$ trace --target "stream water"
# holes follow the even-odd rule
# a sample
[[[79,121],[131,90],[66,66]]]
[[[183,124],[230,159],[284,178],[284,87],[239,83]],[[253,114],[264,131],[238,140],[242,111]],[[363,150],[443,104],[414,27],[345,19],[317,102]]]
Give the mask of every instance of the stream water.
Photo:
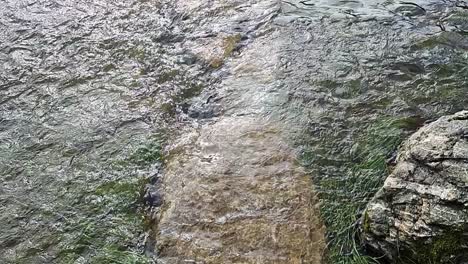
[[[355,223],[363,207],[387,173],[386,165],[401,141],[424,122],[466,108],[468,68],[468,2],[452,0],[410,1],[374,0],[370,1],[186,0],[182,1],[148,0],[115,1],[93,0],[0,0],[0,263],[323,263],[351,263],[363,253],[357,249]]]

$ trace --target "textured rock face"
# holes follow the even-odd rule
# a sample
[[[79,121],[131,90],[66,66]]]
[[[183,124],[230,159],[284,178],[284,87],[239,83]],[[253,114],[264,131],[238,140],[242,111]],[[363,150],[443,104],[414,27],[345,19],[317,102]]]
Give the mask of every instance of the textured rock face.
[[[403,262],[411,260],[418,263],[467,263],[463,260],[468,254],[468,110],[453,115],[444,117],[422,128],[412,136],[402,147],[393,172],[386,180],[384,185],[369,204],[362,218],[361,233],[364,243],[373,251],[384,254],[393,262]]]

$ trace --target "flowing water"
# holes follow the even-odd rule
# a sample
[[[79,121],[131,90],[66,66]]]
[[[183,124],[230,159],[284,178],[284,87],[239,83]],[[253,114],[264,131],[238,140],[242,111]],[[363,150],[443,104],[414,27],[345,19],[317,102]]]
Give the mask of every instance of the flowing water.
[[[184,60],[187,56],[182,48],[176,44],[177,34],[169,31],[173,16],[162,2],[151,1],[0,1],[0,159],[1,184],[0,195],[0,263],[129,263],[142,261],[139,251],[144,240],[144,222],[138,210],[141,185],[157,176],[160,169],[162,134],[175,97],[200,89],[199,75],[203,71],[201,66],[184,64]]]
[[[165,1],[161,0],[104,1],[0,0],[0,263],[320,263],[326,261],[325,252],[330,263],[351,263],[360,253],[356,246],[354,225],[362,208],[386,175],[386,165],[400,141],[425,121],[466,108],[468,68],[468,3],[464,1],[401,1],[383,0],[361,1],[321,0],[317,1],[235,0],[212,1],[204,0]]]

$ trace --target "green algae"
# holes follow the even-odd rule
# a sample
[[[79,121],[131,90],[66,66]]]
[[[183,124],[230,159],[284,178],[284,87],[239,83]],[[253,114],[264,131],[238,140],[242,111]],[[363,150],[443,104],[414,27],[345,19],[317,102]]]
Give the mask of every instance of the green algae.
[[[135,183],[131,184],[119,182],[105,184],[97,188],[94,194],[88,194],[89,203],[80,206],[81,211],[88,212],[89,216],[76,219],[67,219],[64,224],[63,233],[59,234],[60,238],[59,249],[57,259],[61,263],[73,263],[84,256],[92,263],[119,263],[113,261],[116,259],[125,260],[127,261],[121,263],[145,263],[149,262],[143,254],[138,249],[131,246],[136,244],[139,235],[143,229],[143,222],[139,212],[135,204],[140,196],[139,191],[141,187]]]
[[[358,227],[360,219],[364,219],[363,230],[370,228],[363,210],[382,184],[392,168],[398,147],[403,140],[429,120],[466,108],[467,67],[466,36],[460,32],[454,32],[454,26],[444,22],[440,26],[446,26],[445,31],[434,31],[430,34],[406,34],[406,30],[398,31],[384,27],[376,27],[375,36],[367,35],[363,38],[356,36],[351,26],[345,36],[335,25],[322,30],[316,28],[303,30],[318,38],[310,41],[310,45],[303,43],[294,48],[305,50],[304,55],[293,57],[291,61],[301,61],[300,66],[288,65],[288,73],[300,72],[310,86],[299,88],[294,102],[299,101],[305,110],[303,123],[307,124],[300,133],[306,136],[297,140],[302,151],[301,159],[313,178],[315,187],[321,202],[321,215],[327,228],[328,249],[327,263],[375,263],[380,260],[367,256],[359,240]],[[378,42],[387,41],[387,45],[361,50],[361,44],[370,40]],[[345,57],[350,60],[341,64],[341,52],[348,54],[358,50],[356,62],[360,65],[351,65],[353,55]],[[351,66],[350,71],[341,76],[332,71]],[[372,27],[370,22],[360,33],[367,34]],[[315,50],[316,46],[327,47],[320,51]],[[405,32],[400,38],[392,34]],[[312,70],[308,70],[301,65],[306,65]],[[353,40],[360,44],[353,46]],[[321,38],[321,34],[331,36]],[[367,53],[374,52],[375,56]]]
[[[418,42],[413,45],[413,49],[417,50],[432,49],[441,47],[445,47],[445,48],[449,47],[456,48],[460,47],[460,45],[462,41],[463,35],[460,34],[456,32],[443,31],[444,32],[428,37],[425,39]]]
[[[165,102],[159,105],[159,110],[170,117],[174,117],[177,112],[177,108],[184,105],[188,105],[188,101],[192,98],[196,97],[198,95],[203,91],[204,87],[203,85],[195,83],[191,83],[187,81],[183,81],[181,86],[185,87],[185,89],[182,89],[176,93],[171,96],[168,102]]]
[[[175,80],[179,75],[180,77],[181,73],[179,70],[175,69],[171,70],[168,71],[164,72],[162,72],[158,77],[157,82],[158,84],[162,84]]]
[[[241,34],[236,34],[234,35],[228,36],[223,39],[223,54],[224,58],[226,58],[230,56],[237,47],[237,46],[241,39]]]
[[[80,196],[79,200],[74,205],[83,215],[77,215],[64,218],[63,230],[57,235],[58,248],[57,259],[60,263],[74,263],[85,256],[89,263],[150,263],[150,259],[141,253],[141,249],[136,246],[146,228],[144,215],[141,206],[144,187],[149,181],[147,176],[140,176],[136,174],[137,170],[162,163],[162,140],[160,136],[154,136],[138,148],[125,155],[123,160],[110,163],[110,172],[117,171],[129,173],[125,178],[113,178],[94,186],[74,186],[72,192],[66,195],[71,196]]]
[[[366,255],[360,244],[358,230],[358,224],[363,210],[368,202],[382,185],[385,178],[390,172],[388,162],[392,160],[399,145],[403,139],[423,125],[428,117],[412,116],[390,116],[381,114],[371,120],[361,120],[357,123],[343,125],[344,132],[350,126],[353,130],[352,138],[347,140],[354,142],[348,152],[339,151],[340,147],[337,143],[345,136],[337,133],[322,134],[319,142],[311,143],[316,146],[311,149],[307,146],[302,158],[307,168],[325,167],[325,173],[319,172],[320,177],[316,177],[315,182],[321,201],[321,213],[327,228],[329,244],[327,255],[327,263],[358,264],[379,263],[378,259]],[[465,76],[464,71],[467,63],[453,61],[449,64],[444,64],[431,68],[425,80],[420,80],[417,89],[401,90],[410,105],[421,106],[429,104],[440,104],[443,100],[443,105],[449,105],[456,110],[463,108],[466,91],[465,80],[459,76]],[[358,115],[364,110],[366,114],[373,109],[386,109],[391,107],[391,99],[387,98],[375,98],[388,103],[380,106],[372,101],[353,106],[353,114]],[[435,86],[441,82],[440,75],[450,79],[446,84]],[[325,84],[334,89],[343,85],[336,82]],[[433,261],[439,258],[433,256],[431,262],[424,263],[440,263]],[[339,172],[329,173],[331,167]],[[366,230],[366,224],[364,215],[363,229]],[[435,252],[441,250],[435,249],[429,249]],[[440,247],[435,243],[435,248]],[[431,86],[435,89],[427,89]]]
[[[453,231],[438,235],[429,239],[426,241],[417,243],[409,250],[402,252],[398,263],[403,264],[407,263],[418,264],[452,264],[457,263],[457,257],[466,250],[463,246],[464,236],[464,231],[454,230]]]
[[[129,157],[129,161],[137,165],[143,166],[158,162],[161,162],[163,157],[162,152],[162,146],[161,142],[157,141],[153,141],[151,142],[145,146],[139,148]]]
[[[140,61],[144,61],[148,54],[147,53],[143,47],[141,47],[135,46],[137,47],[132,47],[127,50],[127,54],[129,58],[132,58]]]
[[[444,64],[430,65],[430,72],[424,77],[417,82],[413,83],[412,87],[416,87],[416,89],[406,89],[402,91],[403,98],[411,98],[411,100],[407,100],[408,104],[415,107],[428,106],[444,102],[445,105],[450,105],[453,110],[461,110],[465,108],[466,102],[466,94],[468,91],[467,86],[468,66],[467,62],[463,58],[463,53],[460,53],[458,58],[449,63]]]
[[[420,126],[423,121],[417,117],[381,117],[362,127],[354,140],[355,144],[350,151],[350,156],[345,153],[330,160],[327,153],[320,154],[316,152],[312,154],[307,152],[301,157],[307,168],[310,164],[319,162],[321,167],[333,166],[342,168],[342,172],[347,177],[339,177],[329,176],[316,179],[315,184],[321,200],[321,215],[327,228],[329,243],[327,255],[328,263],[355,264],[377,263],[377,260],[364,254],[358,240],[358,224],[361,214],[367,203],[382,184],[389,171],[387,162],[399,145],[406,134]],[[328,144],[336,139],[324,138],[321,144]]]
[[[230,35],[223,38],[221,47],[223,52],[222,56],[216,57],[212,59],[209,63],[210,66],[215,69],[219,68],[224,64],[224,60],[230,56],[231,56],[233,52],[237,49],[238,45],[241,40],[241,34],[233,34],[235,35]]]

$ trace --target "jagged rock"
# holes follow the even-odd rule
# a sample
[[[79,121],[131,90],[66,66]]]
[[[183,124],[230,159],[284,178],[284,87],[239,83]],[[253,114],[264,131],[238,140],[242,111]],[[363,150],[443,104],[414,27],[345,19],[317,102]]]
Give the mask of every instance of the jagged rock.
[[[392,263],[465,263],[468,253],[468,110],[453,115],[444,117],[422,128],[408,139],[401,147],[395,168],[382,187],[368,205],[361,221],[361,238],[368,249],[383,256]]]

